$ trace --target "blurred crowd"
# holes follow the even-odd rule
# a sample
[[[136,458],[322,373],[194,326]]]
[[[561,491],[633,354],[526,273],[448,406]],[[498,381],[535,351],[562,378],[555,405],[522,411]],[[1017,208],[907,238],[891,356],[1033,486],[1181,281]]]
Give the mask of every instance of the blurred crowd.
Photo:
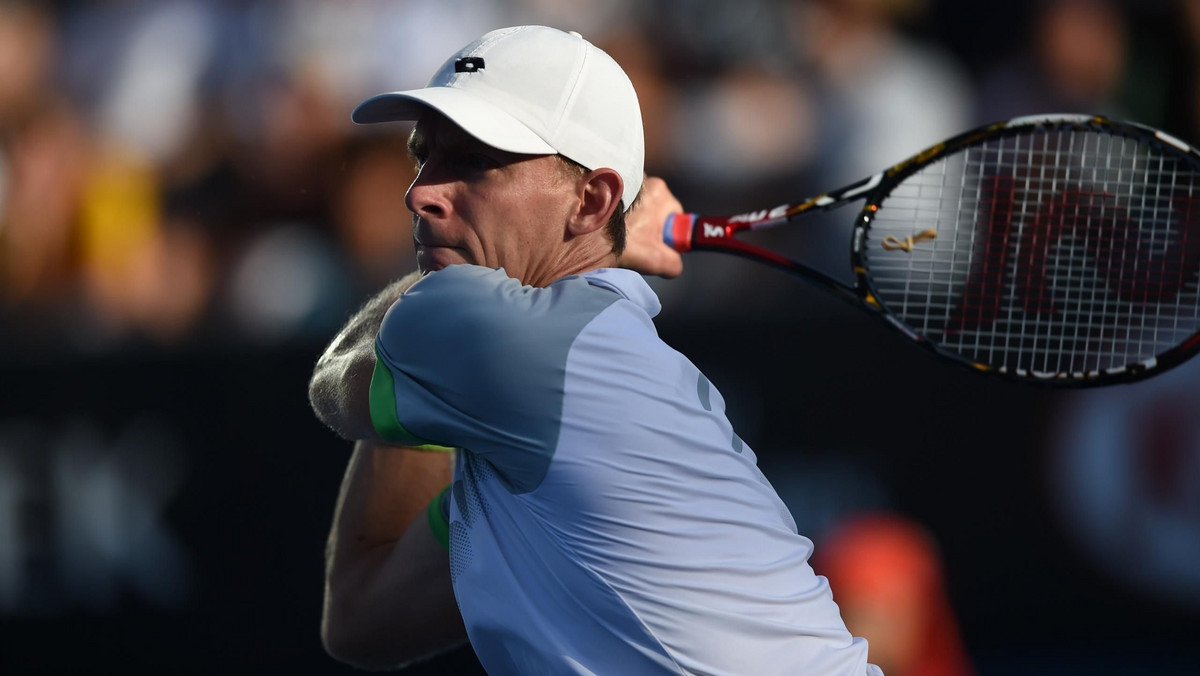
[[[1184,139],[1200,140],[1200,0],[1122,4],[1113,0],[1045,0],[1002,4],[922,0],[301,0],[0,0],[0,346],[101,352],[132,346],[259,345],[325,340],[368,293],[414,266],[403,194],[412,174],[402,124],[357,127],[348,121],[352,106],[374,93],[421,86],[447,55],[489,29],[526,22],[576,30],[612,54],[628,70],[640,94],[647,130],[647,170],[667,178],[690,211],[732,213],[804,198],[865,176],[973,125],[1021,114],[1068,111],[1105,113],[1166,128]],[[815,250],[844,257],[846,236],[835,228]],[[681,286],[710,284],[698,276]]]

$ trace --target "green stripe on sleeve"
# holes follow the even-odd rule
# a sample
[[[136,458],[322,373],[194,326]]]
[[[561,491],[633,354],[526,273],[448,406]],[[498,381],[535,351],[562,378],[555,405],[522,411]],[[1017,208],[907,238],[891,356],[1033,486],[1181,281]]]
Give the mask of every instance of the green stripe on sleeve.
[[[452,449],[423,439],[408,432],[400,422],[396,412],[395,384],[394,377],[375,346],[376,359],[369,390],[369,405],[372,424],[375,429],[385,441],[429,450],[448,451]]]

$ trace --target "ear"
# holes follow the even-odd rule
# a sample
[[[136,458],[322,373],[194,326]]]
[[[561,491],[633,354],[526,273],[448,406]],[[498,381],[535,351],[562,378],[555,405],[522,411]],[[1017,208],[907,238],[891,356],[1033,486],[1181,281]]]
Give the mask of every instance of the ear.
[[[575,236],[584,235],[601,229],[606,225],[615,209],[619,207],[623,191],[623,183],[619,174],[614,169],[600,168],[589,172],[580,178],[577,184],[578,208],[568,222],[568,231]]]

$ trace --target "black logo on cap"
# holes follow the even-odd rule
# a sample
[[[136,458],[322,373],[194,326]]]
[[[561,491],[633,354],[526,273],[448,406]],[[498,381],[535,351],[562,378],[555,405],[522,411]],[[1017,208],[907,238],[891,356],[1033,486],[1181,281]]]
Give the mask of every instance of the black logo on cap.
[[[465,57],[455,60],[455,72],[464,73],[472,73],[484,69],[485,65],[484,59],[480,57]]]

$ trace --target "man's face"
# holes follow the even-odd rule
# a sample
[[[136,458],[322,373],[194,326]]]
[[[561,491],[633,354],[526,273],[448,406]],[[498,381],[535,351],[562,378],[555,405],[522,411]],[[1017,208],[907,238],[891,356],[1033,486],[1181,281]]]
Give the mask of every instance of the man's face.
[[[552,282],[566,236],[565,226],[576,200],[574,183],[554,155],[519,155],[488,147],[439,114],[426,113],[418,123],[410,139],[409,148],[418,166],[418,174],[407,194],[405,203],[413,213],[413,231],[419,268],[426,272],[461,263],[504,269],[511,276],[533,286],[545,286]]]

